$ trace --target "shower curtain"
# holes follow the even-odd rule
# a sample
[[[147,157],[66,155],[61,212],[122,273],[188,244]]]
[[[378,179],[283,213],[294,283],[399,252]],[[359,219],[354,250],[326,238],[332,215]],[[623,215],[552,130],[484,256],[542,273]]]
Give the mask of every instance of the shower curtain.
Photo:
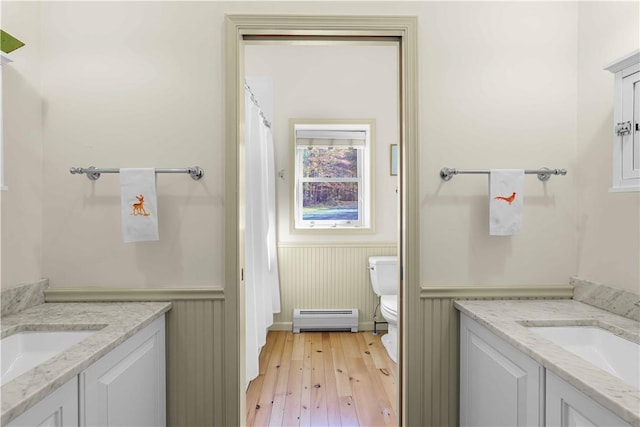
[[[246,387],[250,381],[258,376],[259,370],[258,362],[260,350],[266,342],[267,328],[273,324],[273,313],[280,313],[280,298],[276,243],[276,219],[275,166],[273,140],[271,130],[249,88],[245,87],[246,173],[246,200],[245,261],[246,343]]]

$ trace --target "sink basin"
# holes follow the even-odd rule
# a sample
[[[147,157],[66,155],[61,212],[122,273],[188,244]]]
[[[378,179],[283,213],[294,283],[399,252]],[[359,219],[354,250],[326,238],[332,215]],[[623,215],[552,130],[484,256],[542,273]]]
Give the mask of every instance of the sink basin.
[[[0,340],[1,369],[0,384],[5,384],[20,375],[51,358],[94,333],[96,331],[41,331],[39,332],[20,332],[9,336]]]
[[[605,329],[589,326],[546,326],[542,327],[529,327],[530,330],[615,376],[640,390],[640,345],[620,337]]]

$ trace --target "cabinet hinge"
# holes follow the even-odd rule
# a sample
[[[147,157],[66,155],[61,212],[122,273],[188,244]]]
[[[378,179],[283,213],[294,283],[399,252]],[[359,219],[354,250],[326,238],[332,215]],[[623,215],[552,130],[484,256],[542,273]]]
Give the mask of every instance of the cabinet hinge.
[[[623,135],[630,134],[632,126],[630,121],[625,121],[627,122],[623,122],[617,123],[617,124],[615,128],[616,134],[620,136]]]

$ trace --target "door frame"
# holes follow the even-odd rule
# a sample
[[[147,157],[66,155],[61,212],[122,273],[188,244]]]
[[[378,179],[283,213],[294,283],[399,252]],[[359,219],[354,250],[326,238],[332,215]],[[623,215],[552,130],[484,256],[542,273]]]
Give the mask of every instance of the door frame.
[[[225,160],[225,193],[224,197],[225,215],[225,295],[223,353],[225,370],[223,387],[226,413],[224,417],[226,425],[244,425],[246,421],[244,325],[244,286],[243,281],[244,251],[244,158],[244,38],[248,37],[257,38],[297,37],[301,39],[370,37],[395,38],[399,40],[399,105],[400,133],[398,142],[400,158],[399,172],[398,253],[400,266],[399,305],[399,362],[400,370],[398,390],[399,408],[399,425],[420,421],[408,412],[412,406],[419,408],[421,404],[420,389],[421,353],[419,333],[420,316],[419,222],[419,182],[417,52],[417,17],[405,16],[252,15],[227,15],[225,19],[224,34]]]

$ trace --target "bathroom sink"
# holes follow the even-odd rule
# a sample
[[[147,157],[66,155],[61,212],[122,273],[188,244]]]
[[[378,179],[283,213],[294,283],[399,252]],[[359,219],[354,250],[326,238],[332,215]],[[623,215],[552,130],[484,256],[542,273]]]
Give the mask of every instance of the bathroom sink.
[[[640,345],[631,341],[618,336],[605,329],[591,326],[545,326],[543,327],[529,327],[530,330],[542,336],[552,342],[617,377],[640,390]]]
[[[0,340],[1,369],[0,384],[5,384],[22,374],[60,353],[66,349],[88,337],[96,331],[40,331],[36,332],[26,331],[11,335]]]

